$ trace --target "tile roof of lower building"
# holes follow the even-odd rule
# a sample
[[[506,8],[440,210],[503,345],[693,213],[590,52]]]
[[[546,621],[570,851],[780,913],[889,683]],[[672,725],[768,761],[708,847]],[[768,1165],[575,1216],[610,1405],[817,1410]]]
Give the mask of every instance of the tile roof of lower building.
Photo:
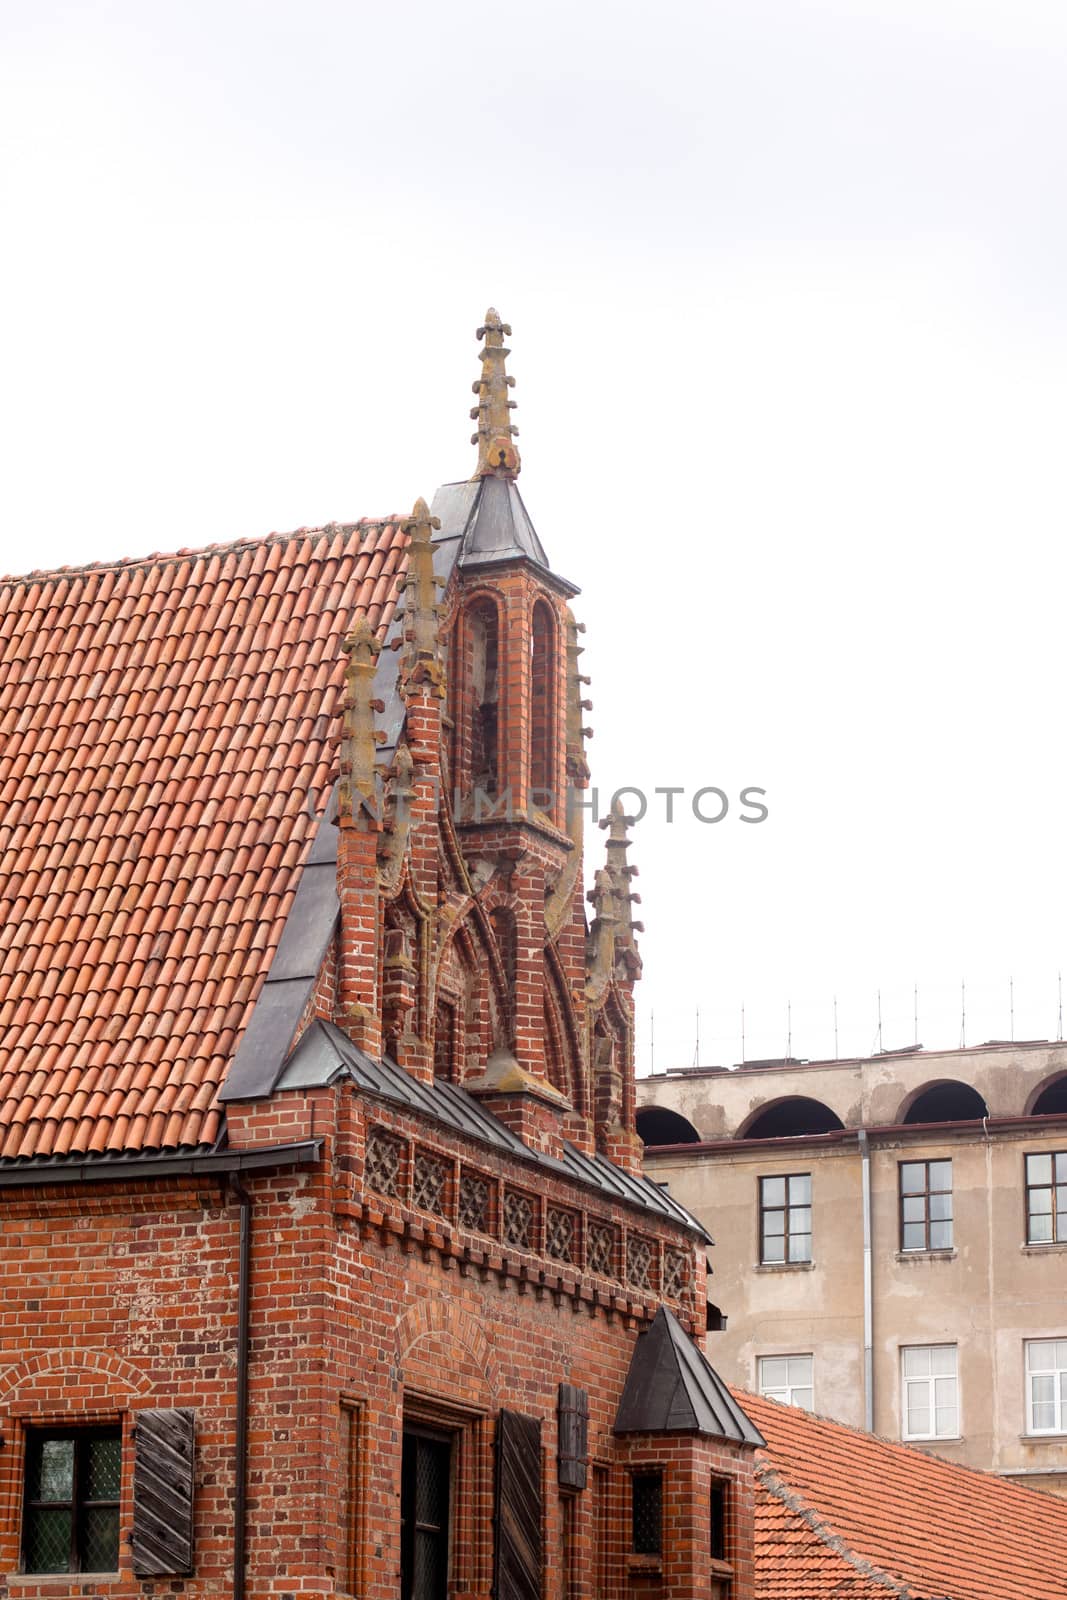
[[[383,637],[393,617],[406,561],[406,536],[394,521],[347,524],[140,560],[0,580],[0,1161],[182,1149],[214,1144],[221,1128],[218,1087],[248,1020],[282,931],[311,835],[335,774],[345,636],[362,613]]]
[[[959,1466],[907,1445],[891,1442],[740,1390],[736,1396],[767,1441],[757,1454],[756,1555],[756,1600],[836,1600],[837,1596],[908,1600],[1064,1600],[1067,1595],[1067,1501],[994,1475]]]

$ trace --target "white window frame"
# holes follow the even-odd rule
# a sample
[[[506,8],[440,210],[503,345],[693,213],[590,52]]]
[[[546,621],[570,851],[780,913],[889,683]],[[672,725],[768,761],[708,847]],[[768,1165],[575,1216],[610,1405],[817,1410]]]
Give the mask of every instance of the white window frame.
[[[958,1346],[954,1342],[928,1345],[909,1345],[900,1347],[901,1438],[910,1442],[963,1438],[961,1414]],[[954,1370],[950,1373],[907,1373],[907,1357],[911,1354],[925,1353],[931,1356],[935,1352],[952,1351]],[[937,1425],[937,1383],[951,1381],[954,1386],[953,1408],[955,1415],[955,1427],[950,1430],[940,1430]],[[927,1431],[913,1429],[911,1425],[912,1397],[925,1389],[925,1408],[930,1419]]]
[[[757,1357],[757,1388],[760,1395],[810,1412],[814,1410],[814,1353],[792,1352],[785,1354],[770,1354]],[[787,1370],[787,1380],[785,1384],[766,1383],[764,1377],[765,1363],[778,1361],[793,1362],[805,1361],[809,1364],[807,1382],[794,1382],[792,1371]],[[811,1395],[810,1405],[805,1405],[796,1399],[796,1394],[804,1392]]]
[[[1026,1399],[1026,1426],[1028,1436],[1041,1437],[1063,1436],[1067,1431],[1067,1337],[1052,1337],[1024,1341],[1024,1360]],[[1037,1427],[1034,1421],[1034,1379],[1040,1376],[1052,1376],[1054,1396],[1052,1402],[1055,1414],[1053,1427]],[[1053,1346],[1051,1362],[1035,1367],[1031,1365],[1032,1353],[1040,1346]]]

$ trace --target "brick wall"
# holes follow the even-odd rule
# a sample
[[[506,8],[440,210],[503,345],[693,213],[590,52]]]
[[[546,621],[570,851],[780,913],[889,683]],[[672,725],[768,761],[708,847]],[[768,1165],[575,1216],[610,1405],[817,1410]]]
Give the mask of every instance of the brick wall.
[[[639,1446],[610,1432],[636,1335],[655,1312],[667,1249],[690,1248],[680,1231],[562,1178],[550,1180],[497,1152],[355,1096],[347,1086],[236,1109],[253,1144],[265,1132],[325,1136],[324,1159],[315,1169],[245,1180],[253,1199],[249,1473],[248,1600],[357,1591],[368,1600],[396,1596],[400,1441],[405,1420],[441,1428],[454,1441],[453,1595],[487,1596],[492,1574],[493,1439],[501,1406],[542,1419],[546,1600],[706,1593],[706,1476],[714,1468],[735,1476],[738,1509],[751,1504],[748,1463],[703,1441],[688,1441],[672,1459],[668,1543],[661,1575],[635,1574],[628,1559],[628,1472]],[[217,1596],[230,1592],[236,1351],[238,1211],[216,1183],[189,1182],[88,1191],[9,1191],[5,1197],[0,1332],[0,1596]],[[191,1406],[197,1411],[196,1572],[189,1580],[134,1580],[125,1544],[118,1578],[5,1577],[18,1567],[25,1425],[122,1418],[126,1435],[121,1528],[131,1527],[132,1423],[140,1407]],[[571,1504],[556,1483],[556,1390],[564,1380],[589,1391],[591,1481]],[[371,1188],[366,1139],[373,1128],[399,1143],[398,1194]],[[464,1173],[475,1173],[492,1188],[484,1229],[461,1226],[456,1207]],[[536,1201],[527,1247],[511,1245],[502,1235],[502,1205],[509,1190]],[[436,1211],[416,1204],[412,1186],[418,1152],[447,1167]],[[705,1295],[700,1250],[673,1304],[685,1321],[698,1325]],[[593,1272],[588,1261],[590,1219],[617,1230],[612,1275]],[[576,1223],[571,1263],[550,1255],[549,1211],[566,1212]],[[627,1283],[626,1238],[648,1241],[652,1263],[648,1289]],[[751,1593],[738,1562],[731,1597],[746,1600]]]

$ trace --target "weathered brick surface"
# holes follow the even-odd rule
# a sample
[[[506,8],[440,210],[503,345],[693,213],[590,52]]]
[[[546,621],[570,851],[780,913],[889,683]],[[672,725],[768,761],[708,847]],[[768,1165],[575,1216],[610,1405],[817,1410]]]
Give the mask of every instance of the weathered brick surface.
[[[636,1335],[653,1314],[660,1293],[587,1271],[584,1251],[590,1219],[617,1230],[616,1273],[624,1274],[628,1231],[652,1242],[657,1284],[664,1248],[678,1248],[680,1231],[560,1178],[547,1183],[537,1170],[356,1095],[346,1086],[247,1107],[245,1132],[276,1138],[311,1132],[326,1140],[323,1163],[312,1170],[245,1180],[253,1199],[248,1600],[347,1592],[351,1522],[356,1520],[358,1592],[371,1600],[395,1596],[399,1556],[399,1439],[405,1417],[434,1422],[455,1433],[457,1456],[453,1593],[485,1597],[492,1579],[492,1448],[496,1414],[505,1406],[543,1419],[547,1598],[707,1593],[707,1483],[714,1472],[732,1474],[736,1527],[735,1600],[746,1600],[751,1480],[748,1463],[706,1441],[614,1440],[611,1428]],[[210,1596],[228,1593],[231,1581],[238,1228],[237,1206],[215,1183],[180,1183],[84,1193],[9,1191],[4,1201],[4,1274],[0,1330],[0,1573],[17,1569],[24,1424],[122,1418],[126,1432],[121,1528],[131,1526],[132,1423],[140,1406],[185,1405],[197,1410],[196,1575],[186,1580],[136,1581],[125,1545],[118,1579],[12,1578],[0,1595]],[[571,1513],[567,1579],[563,1548],[566,1508],[556,1482],[556,1399],[561,1380],[586,1388],[590,1397],[590,1483]],[[659,1571],[644,1570],[629,1557],[629,1468],[643,1459],[668,1467],[667,1548]],[[399,1196],[378,1194],[364,1182],[367,1129],[379,1129],[402,1142]],[[494,1190],[486,1233],[463,1229],[455,1216],[460,1174],[477,1171]],[[411,1202],[411,1169],[418,1150],[449,1164],[440,1217]],[[501,1237],[501,1195],[518,1187],[536,1201],[529,1249],[511,1247]],[[547,1208],[566,1209],[578,1222],[574,1262],[562,1263],[546,1255]],[[675,1310],[695,1327],[704,1301],[701,1251]],[[359,1494],[349,1493],[348,1427],[358,1418]],[[605,1484],[609,1515],[598,1519],[595,1503]]]

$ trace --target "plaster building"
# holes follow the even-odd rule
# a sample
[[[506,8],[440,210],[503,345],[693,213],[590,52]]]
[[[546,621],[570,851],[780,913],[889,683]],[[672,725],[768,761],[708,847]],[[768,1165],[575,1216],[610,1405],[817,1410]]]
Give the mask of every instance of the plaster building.
[[[406,516],[0,581],[0,1596],[286,1600],[309,1595],[412,1600],[579,1600],[700,1596],[753,1600],[753,1455],[762,1437],[703,1357],[705,1229],[641,1170],[633,1075],[633,986],[639,975],[625,818],[613,815],[587,916],[580,808],[568,815],[564,791],[587,783],[575,587],[552,569],[519,493],[503,324],[493,311],[483,326],[473,474]]]
[[[647,1143],[645,1170],[697,1216],[714,1220],[712,1319],[722,1325],[707,1341],[713,1363],[728,1381],[974,1467],[984,1468],[1061,1494],[1067,1492],[1067,1043],[999,1043],[950,1052],[905,1051],[850,1061],[751,1063],[740,1068],[679,1071],[638,1081],[638,1126]]]

